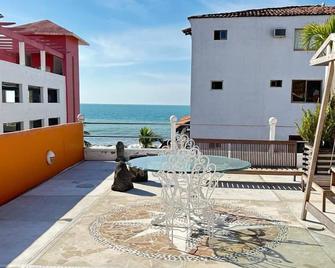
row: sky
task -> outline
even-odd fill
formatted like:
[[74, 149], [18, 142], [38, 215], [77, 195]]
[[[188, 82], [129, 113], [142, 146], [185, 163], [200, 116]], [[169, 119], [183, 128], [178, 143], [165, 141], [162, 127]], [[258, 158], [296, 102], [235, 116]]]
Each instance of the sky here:
[[[87, 41], [91, 46], [80, 46], [80, 81], [81, 103], [148, 104], [189, 105], [190, 101], [191, 57], [191, 38], [182, 34], [181, 29], [189, 27], [187, 17], [192, 15], [276, 6], [315, 4], [321, 4], [322, 0], [318, 1], [283, 0], [274, 1], [264, 0], [138, 0], [59, 0], [55, 1], [47, 0], [0, 0], [0, 13], [4, 15], [6, 21], [15, 21], [18, 25], [40, 20], [48, 19], [75, 33]], [[335, 5], [335, 0], [325, 1], [327, 5]]]

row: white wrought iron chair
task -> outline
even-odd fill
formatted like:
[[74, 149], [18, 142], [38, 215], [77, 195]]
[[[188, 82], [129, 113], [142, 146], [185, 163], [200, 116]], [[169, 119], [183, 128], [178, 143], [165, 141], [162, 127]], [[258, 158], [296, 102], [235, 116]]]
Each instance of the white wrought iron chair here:
[[216, 166], [210, 162], [208, 157], [201, 154], [194, 141], [185, 135], [178, 135], [174, 146], [170, 146], [165, 152], [166, 159], [157, 175], [161, 181], [162, 187], [161, 201], [164, 214], [164, 219], [166, 228], [166, 232], [169, 237], [172, 245], [174, 241], [174, 232], [175, 228], [184, 229], [186, 242], [186, 249], [191, 246], [193, 229], [202, 230], [207, 231], [208, 235], [212, 236], [215, 219], [215, 215], [213, 209], [214, 201], [211, 197], [219, 178], [223, 174], [216, 173]]

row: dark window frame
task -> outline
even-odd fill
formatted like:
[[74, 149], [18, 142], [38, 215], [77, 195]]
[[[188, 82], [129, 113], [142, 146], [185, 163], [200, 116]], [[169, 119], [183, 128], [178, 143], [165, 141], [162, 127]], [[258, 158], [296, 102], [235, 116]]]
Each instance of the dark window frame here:
[[[285, 38], [287, 36], [287, 32], [286, 28], [275, 28], [273, 32], [273, 37], [276, 38]], [[278, 32], [282, 32], [285, 34], [281, 35], [278, 35], [277, 31]]]
[[63, 60], [60, 58], [56, 56], [53, 56], [53, 73], [60, 75], [64, 75], [63, 66]]
[[297, 33], [298, 31], [302, 31], [304, 29], [302, 28], [295, 28], [294, 31], [294, 36], [293, 41], [294, 51], [315, 51], [314, 49], [308, 48], [307, 49], [303, 48], [296, 48], [296, 41]]
[[[30, 129], [39, 128], [43, 127], [44, 125], [44, 120], [42, 119], [38, 119], [34, 120], [30, 120], [29, 122], [29, 125]], [[40, 122], [41, 123], [37, 126], [34, 126], [34, 123], [38, 123], [36, 122]]]
[[[53, 126], [61, 124], [60, 123], [60, 117], [51, 117], [53, 118], [48, 118], [48, 126]], [[50, 120], [57, 120], [57, 123], [50, 123]]]
[[[223, 90], [223, 80], [212, 80], [211, 83], [211, 90]], [[221, 87], [220, 88], [219, 83], [221, 83]], [[216, 87], [215, 85], [216, 83]]]
[[[22, 85], [17, 83], [6, 82], [2, 82], [1, 85], [2, 103], [11, 103], [9, 104], [18, 103], [22, 103]], [[14, 93], [14, 102], [11, 102], [7, 101], [6, 94], [7, 91], [13, 91]], [[12, 85], [13, 89], [10, 88]]]
[[[13, 132], [22, 131], [24, 129], [23, 122], [21, 121], [17, 122], [13, 122], [3, 123], [3, 133], [9, 133]], [[9, 128], [8, 124], [9, 125], [11, 124], [15, 124], [15, 128], [19, 128], [14, 130], [8, 131], [6, 131], [6, 124]]]
[[[309, 80], [297, 79], [293, 79], [291, 85], [291, 103], [296, 103], [300, 104], [305, 103], [317, 103], [321, 101], [322, 95], [322, 86], [323, 81], [321, 80]], [[308, 95], [308, 85], [309, 81], [310, 83], [315, 82], [319, 82], [320, 84], [319, 94], [318, 101], [307, 101]], [[304, 82], [304, 101], [301, 101], [293, 100], [293, 86], [294, 82]]]
[[215, 41], [226, 40], [228, 39], [228, 30], [224, 29], [226, 30], [214, 30], [214, 34], [213, 37]]
[[[48, 88], [47, 90], [48, 98], [48, 103], [60, 103], [59, 89], [52, 88]], [[56, 93], [56, 101], [51, 100], [53, 101], [51, 101], [50, 94], [51, 91], [55, 91]]]
[[281, 88], [282, 86], [282, 80], [270, 80], [270, 87], [274, 87], [279, 88], [277, 87]]
[[[29, 100], [28, 98], [29, 103], [43, 103], [43, 87], [38, 86], [28, 85], [28, 96]], [[31, 96], [31, 92], [34, 90], [39, 90], [39, 101], [36, 101], [34, 98], [34, 96]]]

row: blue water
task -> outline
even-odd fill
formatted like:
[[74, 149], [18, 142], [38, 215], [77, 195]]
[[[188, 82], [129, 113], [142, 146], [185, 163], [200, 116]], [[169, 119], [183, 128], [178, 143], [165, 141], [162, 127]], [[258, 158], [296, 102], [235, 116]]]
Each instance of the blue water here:
[[[145, 124], [137, 125], [128, 124], [126, 125], [108, 125], [98, 124], [100, 125], [89, 124], [85, 125], [85, 130], [89, 132], [90, 135], [135, 136], [134, 138], [117, 137], [89, 138], [85, 138], [93, 144], [106, 145], [115, 145], [117, 141], [122, 140], [126, 145], [139, 143], [138, 142], [139, 129], [144, 126], [148, 126], [157, 134], [164, 138], [168, 138], [170, 133], [169, 118], [171, 115], [175, 115], [179, 118], [190, 113], [190, 106], [160, 105], [127, 105], [105, 104], [81, 104], [81, 112], [85, 117], [85, 122], [113, 122], [111, 123], [126, 122], [132, 123], [136, 122]], [[157, 123], [165, 123], [165, 125], [149, 125], [154, 122]]]

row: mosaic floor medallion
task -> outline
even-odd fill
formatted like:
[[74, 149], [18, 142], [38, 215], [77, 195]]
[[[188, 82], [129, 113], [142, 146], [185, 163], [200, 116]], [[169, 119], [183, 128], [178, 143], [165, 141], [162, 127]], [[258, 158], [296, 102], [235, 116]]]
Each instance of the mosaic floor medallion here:
[[97, 218], [90, 226], [90, 234], [99, 242], [115, 250], [140, 256], [157, 259], [175, 261], [226, 261], [243, 265], [255, 264], [266, 260], [274, 263], [280, 261], [280, 254], [275, 249], [278, 245], [286, 240], [287, 232], [287, 226], [266, 216], [234, 206], [228, 205], [216, 205], [215, 209], [216, 217], [216, 222], [214, 230], [214, 236], [210, 239], [203, 229], [199, 228], [192, 231], [192, 237], [193, 239], [192, 248], [186, 252], [181, 245], [183, 245], [183, 236], [176, 233], [172, 247], [168, 237], [165, 233], [165, 227], [151, 224], [152, 219], [161, 213], [159, 203], [141, 204], [136, 204], [125, 207], [117, 207], [113, 209], [108, 213]]

